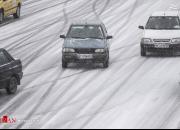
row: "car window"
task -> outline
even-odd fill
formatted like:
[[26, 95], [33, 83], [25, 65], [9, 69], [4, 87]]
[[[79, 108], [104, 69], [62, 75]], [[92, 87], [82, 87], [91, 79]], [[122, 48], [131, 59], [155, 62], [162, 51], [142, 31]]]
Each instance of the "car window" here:
[[93, 26], [89, 25], [81, 25], [83, 26], [79, 25], [81, 26], [73, 26], [71, 27], [69, 32], [67, 36], [67, 38], [80, 38], [84, 39], [87, 38], [102, 39], [104, 38], [104, 36], [101, 26], [99, 26], [91, 25]]
[[179, 17], [174, 17], [168, 16], [170, 17], [159, 16], [161, 17], [150, 17], [150, 18], [146, 26], [146, 29], [150, 29], [163, 30], [180, 30], [180, 21]]
[[0, 65], [3, 65], [9, 63], [9, 60], [4, 53], [5, 52], [0, 52]]

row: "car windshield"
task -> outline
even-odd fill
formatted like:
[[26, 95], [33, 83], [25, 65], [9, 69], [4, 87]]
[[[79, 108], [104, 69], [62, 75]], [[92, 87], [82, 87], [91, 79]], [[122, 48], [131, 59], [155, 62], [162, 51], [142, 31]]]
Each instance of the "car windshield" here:
[[71, 27], [68, 33], [67, 38], [71, 38], [84, 39], [88, 38], [97, 39], [103, 39], [104, 37], [101, 26], [95, 25], [84, 25], [76, 26], [78, 25], [74, 26], [76, 25], [72, 26]]
[[175, 17], [169, 16], [170, 17], [165, 16], [167, 17], [163, 16], [159, 16], [161, 17], [150, 17], [150, 18], [146, 26], [146, 29], [150, 29], [161, 30], [180, 30], [180, 22], [179, 17]]

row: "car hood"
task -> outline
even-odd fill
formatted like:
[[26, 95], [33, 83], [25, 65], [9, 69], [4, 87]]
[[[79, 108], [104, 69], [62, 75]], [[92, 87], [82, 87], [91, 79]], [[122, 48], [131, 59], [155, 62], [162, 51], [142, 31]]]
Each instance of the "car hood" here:
[[144, 36], [145, 38], [160, 39], [169, 39], [176, 38], [180, 38], [180, 30], [145, 30], [144, 32]]
[[93, 48], [91, 49], [95, 48], [93, 49], [99, 48], [97, 49], [104, 48], [106, 47], [105, 40], [99, 39], [66, 39], [64, 45], [65, 48]]

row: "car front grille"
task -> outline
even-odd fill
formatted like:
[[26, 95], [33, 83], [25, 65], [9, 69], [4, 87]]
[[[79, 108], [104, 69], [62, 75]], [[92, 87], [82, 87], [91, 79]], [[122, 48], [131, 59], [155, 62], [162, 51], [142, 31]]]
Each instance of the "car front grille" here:
[[91, 54], [95, 53], [95, 49], [75, 49], [76, 53], [83, 54]]
[[171, 39], [153, 39], [153, 42], [156, 43], [171, 43]]

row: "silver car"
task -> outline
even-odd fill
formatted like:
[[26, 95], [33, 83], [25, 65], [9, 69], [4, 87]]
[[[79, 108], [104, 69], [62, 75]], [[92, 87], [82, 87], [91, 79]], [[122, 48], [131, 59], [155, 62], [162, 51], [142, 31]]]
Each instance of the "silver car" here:
[[67, 68], [68, 67], [68, 63], [82, 63], [86, 62], [99, 63], [103, 63], [103, 67], [106, 68], [108, 68], [109, 64], [109, 40], [113, 38], [113, 37], [108, 35], [107, 31], [103, 23], [84, 23], [82, 24], [72, 24], [67, 34], [68, 35], [61, 35], [60, 38], [62, 38], [65, 40], [63, 45], [62, 54], [62, 66], [63, 68]]

